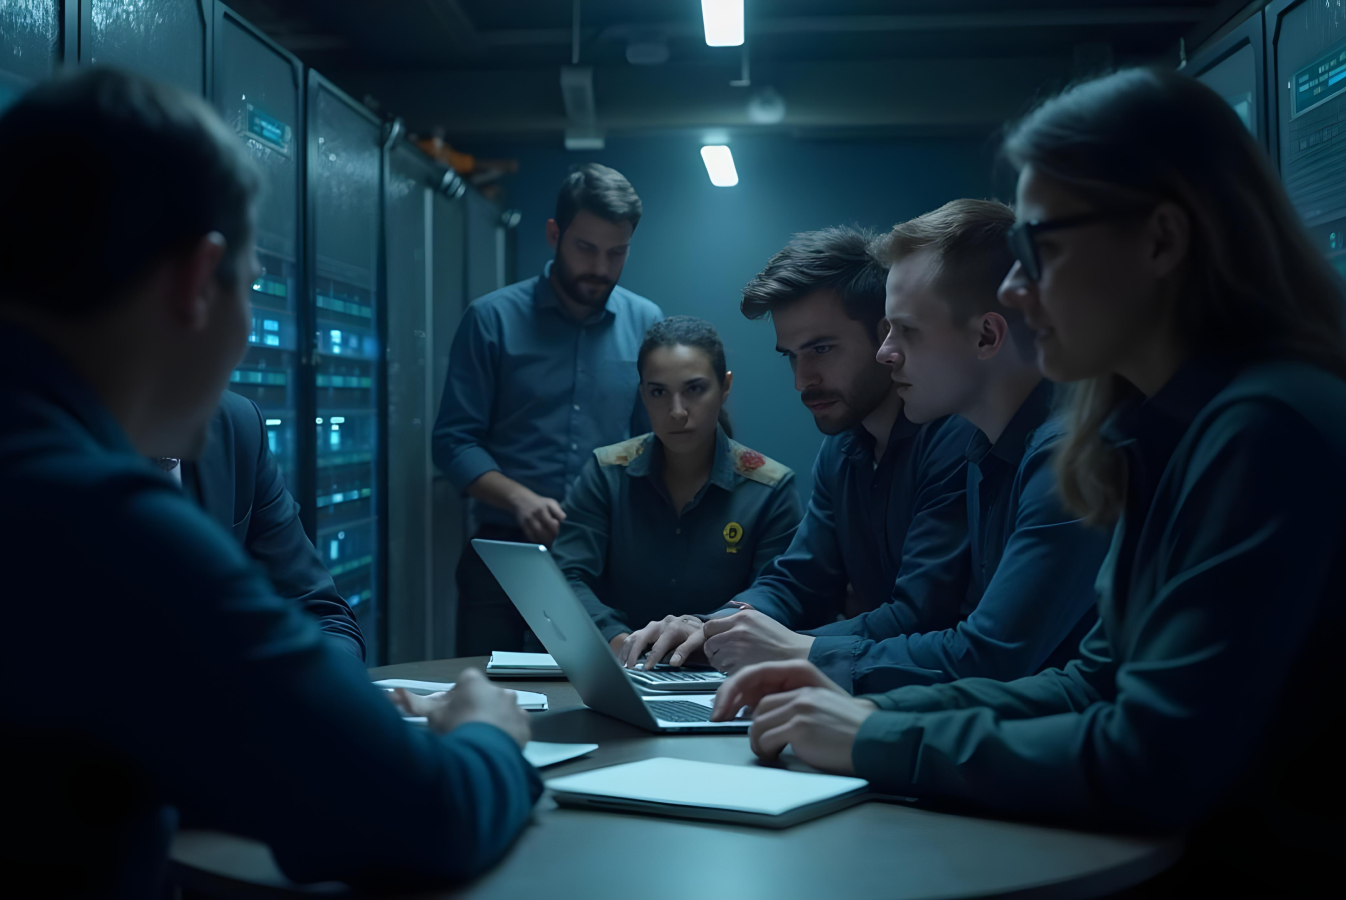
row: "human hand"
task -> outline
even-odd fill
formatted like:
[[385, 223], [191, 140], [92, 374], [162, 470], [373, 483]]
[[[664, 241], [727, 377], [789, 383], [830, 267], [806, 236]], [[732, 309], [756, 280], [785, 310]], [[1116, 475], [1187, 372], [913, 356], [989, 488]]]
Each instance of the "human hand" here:
[[669, 664], [676, 667], [684, 664], [701, 648], [704, 641], [703, 622], [694, 615], [674, 616], [670, 615], [659, 621], [652, 621], [646, 626], [630, 635], [617, 656], [626, 668], [634, 668], [647, 647], [650, 651], [643, 667], [651, 671], [670, 651]]
[[522, 748], [530, 739], [531, 727], [526, 714], [519, 706], [515, 694], [491, 684], [480, 670], [471, 667], [462, 672], [453, 690], [425, 696], [417, 695], [398, 687], [391, 695], [393, 703], [408, 716], [425, 716], [429, 728], [437, 734], [447, 733], [467, 722], [484, 722], [501, 728]]
[[518, 525], [530, 541], [550, 547], [558, 533], [561, 522], [565, 520], [566, 515], [556, 500], [541, 496], [521, 486], [511, 499], [511, 507]]
[[748, 665], [769, 661], [792, 660], [806, 660], [814, 640], [811, 636], [798, 634], [761, 612], [749, 608], [721, 618], [712, 619], [704, 624], [704, 651], [711, 664], [722, 672], [732, 673]]
[[765, 663], [748, 667], [726, 681], [717, 693], [711, 721], [726, 721], [745, 705], [753, 708], [749, 742], [755, 754], [764, 759], [775, 759], [787, 744], [801, 760], [817, 768], [842, 774], [854, 774], [852, 755], [855, 738], [862, 724], [876, 709], [870, 701], [853, 698], [808, 662], [789, 661]]
[[612, 638], [609, 642], [610, 648], [619, 661], [622, 659], [622, 646], [630, 635], [630, 633], [622, 633]]

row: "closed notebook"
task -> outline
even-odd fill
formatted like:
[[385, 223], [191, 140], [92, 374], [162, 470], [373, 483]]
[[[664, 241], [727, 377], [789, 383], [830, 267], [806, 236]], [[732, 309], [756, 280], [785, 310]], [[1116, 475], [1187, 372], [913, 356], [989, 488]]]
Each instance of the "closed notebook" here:
[[546, 653], [535, 653], [494, 651], [489, 658], [486, 671], [489, 676], [499, 678], [564, 678], [564, 674], [551, 655]]
[[546, 783], [558, 805], [568, 807], [649, 814], [778, 828], [786, 827], [848, 807], [866, 798], [868, 782], [857, 778], [798, 772], [750, 765], [738, 766], [668, 758], [655, 758], [553, 779]]

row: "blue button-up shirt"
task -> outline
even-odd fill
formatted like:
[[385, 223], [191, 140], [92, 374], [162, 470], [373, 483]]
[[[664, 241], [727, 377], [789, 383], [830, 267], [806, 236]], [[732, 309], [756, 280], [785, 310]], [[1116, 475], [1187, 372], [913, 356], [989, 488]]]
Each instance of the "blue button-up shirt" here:
[[768, 567], [750, 588], [736, 598], [796, 630], [831, 622], [845, 610], [849, 583], [857, 608], [871, 611], [894, 599], [893, 588], [900, 574], [926, 587], [900, 599], [902, 620], [919, 629], [946, 627], [956, 622], [967, 582], [967, 529], [965, 503], [965, 450], [975, 429], [963, 419], [951, 418], [917, 426], [900, 416], [891, 433], [883, 458], [875, 465], [873, 437], [861, 427], [825, 439], [814, 466], [814, 488], [807, 511], [788, 550]]
[[[461, 491], [486, 472], [499, 471], [542, 496], [561, 500], [593, 450], [650, 430], [638, 396], [637, 354], [648, 328], [664, 316], [656, 304], [619, 286], [614, 288], [604, 309], [585, 321], [577, 321], [564, 314], [549, 283], [550, 262], [541, 275], [477, 298], [467, 309], [453, 342], [446, 384], [432, 440], [434, 462]], [[515, 525], [511, 514], [477, 503], [474, 510], [479, 522]]]
[[809, 659], [845, 688], [855, 691], [881, 691], [907, 684], [936, 683], [974, 675], [1009, 680], [1069, 661], [1094, 620], [1094, 581], [1107, 550], [1107, 534], [1087, 527], [1062, 507], [1050, 462], [1054, 446], [1062, 434], [1061, 420], [1050, 417], [1054, 387], [1043, 380], [1021, 406], [994, 445], [978, 430], [967, 447], [966, 499], [970, 538], [970, 576], [960, 621], [945, 629], [928, 630], [908, 627], [906, 610], [920, 601], [898, 602], [927, 589], [923, 582], [898, 579], [894, 601], [868, 614], [818, 629]]

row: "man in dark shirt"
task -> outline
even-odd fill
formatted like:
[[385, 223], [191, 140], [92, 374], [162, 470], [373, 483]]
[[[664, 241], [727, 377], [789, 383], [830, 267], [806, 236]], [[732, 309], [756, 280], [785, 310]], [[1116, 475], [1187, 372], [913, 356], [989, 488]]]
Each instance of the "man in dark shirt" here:
[[252, 213], [260, 178], [239, 141], [202, 101], [134, 76], [96, 68], [38, 86], [0, 118], [0, 208], [23, 213], [0, 217], [0, 497], [0, 559], [17, 601], [7, 611], [0, 738], [17, 777], [5, 788], [4, 813], [14, 823], [0, 853], [7, 879], [32, 894], [143, 897], [160, 895], [169, 842], [178, 823], [242, 834], [268, 842], [281, 869], [300, 882], [334, 879], [372, 886], [471, 877], [500, 857], [525, 822], [542, 784], [520, 752], [530, 730], [514, 699], [473, 672], [426, 712], [430, 728], [406, 725], [353, 657], [324, 640], [314, 619], [275, 595], [262, 570], [149, 459], [200, 451], [229, 375], [246, 348], [254, 257]]
[[852, 228], [835, 228], [796, 236], [744, 290], [742, 310], [748, 318], [772, 317], [778, 351], [789, 360], [797, 389], [826, 438], [814, 465], [814, 492], [790, 547], [725, 609], [707, 616], [704, 624], [683, 617], [650, 624], [627, 640], [655, 646], [652, 656], [681, 665], [704, 645], [710, 663], [727, 672], [812, 640], [794, 632], [879, 607], [891, 599], [897, 578], [925, 585], [918, 595], [923, 606], [909, 609], [920, 628], [946, 628], [955, 623], [967, 583], [967, 531], [964, 498], [965, 451], [975, 429], [961, 419], [944, 419], [917, 427], [905, 418], [888, 368], [874, 358], [883, 336], [884, 271], [870, 254], [871, 233]]
[[1064, 427], [1052, 413], [1054, 389], [1035, 366], [1033, 336], [1020, 314], [999, 304], [996, 291], [1013, 262], [1006, 236], [1015, 221], [1012, 209], [994, 201], [958, 200], [895, 227], [876, 247], [880, 260], [890, 263], [887, 285], [887, 336], [878, 357], [889, 365], [907, 417], [920, 423], [955, 413], [978, 427], [967, 452], [966, 495], [970, 542], [970, 578], [959, 621], [950, 627], [931, 629], [915, 625], [909, 610], [923, 605], [918, 595], [927, 585], [899, 578], [892, 601], [866, 614], [812, 631], [808, 647], [792, 657], [811, 661], [843, 688], [859, 694], [978, 676], [1008, 681], [1069, 662], [1096, 617], [1094, 583], [1108, 546], [1108, 534], [1085, 526], [1060, 500], [1050, 462]]
[[296, 603], [317, 620], [325, 635], [360, 660], [365, 660], [365, 645], [356, 617], [342, 596], [300, 523], [299, 507], [287, 489], [274, 454], [270, 450], [261, 414], [253, 401], [227, 390], [209, 427], [205, 448], [196, 459], [161, 459], [159, 463], [207, 513], [233, 534], [251, 558], [263, 566], [277, 594]]
[[[556, 254], [542, 274], [476, 299], [466, 311], [451, 349], [448, 376], [432, 438], [434, 462], [471, 499], [477, 538], [551, 544], [564, 517], [560, 500], [594, 450], [650, 430], [638, 393], [637, 354], [648, 328], [664, 316], [655, 303], [617, 286], [642, 209], [640, 199], [622, 174], [599, 164], [578, 166], [560, 187], [555, 218], [547, 221], [547, 237]], [[457, 647], [459, 656], [485, 655], [494, 650], [523, 650], [527, 624], [471, 546], [465, 547], [457, 572], [459, 603]]]

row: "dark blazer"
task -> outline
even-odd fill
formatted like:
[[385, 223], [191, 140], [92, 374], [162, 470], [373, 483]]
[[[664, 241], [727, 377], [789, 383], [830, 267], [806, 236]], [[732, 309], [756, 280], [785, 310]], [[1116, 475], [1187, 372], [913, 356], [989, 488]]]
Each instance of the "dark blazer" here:
[[343, 880], [369, 890], [476, 876], [501, 857], [528, 818], [543, 785], [513, 739], [492, 724], [469, 722], [442, 736], [404, 722], [355, 658], [324, 638], [315, 620], [275, 594], [259, 565], [164, 473], [140, 454], [88, 383], [38, 339], [0, 323], [0, 567], [8, 578], [4, 653], [0, 658], [0, 745], [13, 772], [0, 795], [9, 827], [0, 846], [5, 883], [31, 885], [24, 895], [140, 898], [161, 896], [169, 846], [177, 825], [238, 833], [269, 844], [280, 869], [297, 881]]
[[279, 596], [296, 601], [318, 621], [324, 633], [363, 662], [366, 648], [355, 615], [342, 597], [300, 523], [298, 505], [287, 490], [276, 459], [268, 447], [262, 415], [253, 401], [227, 391], [211, 424], [206, 448], [197, 461], [183, 461], [183, 486], [215, 520], [228, 529], [252, 558], [263, 566]]

